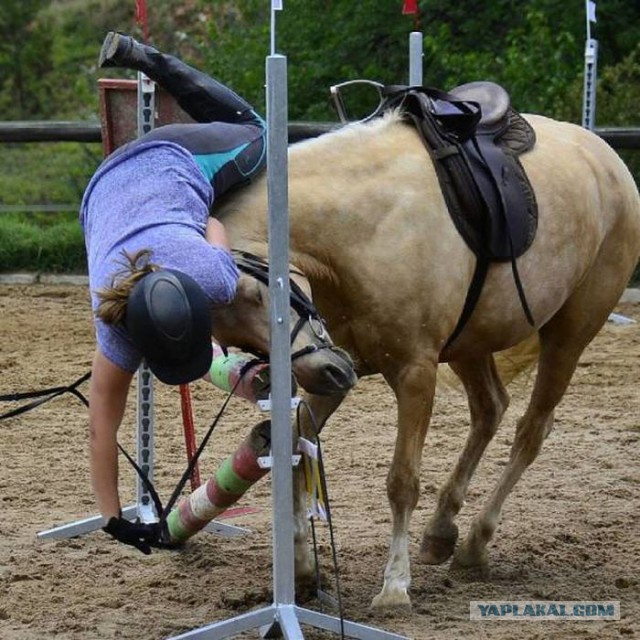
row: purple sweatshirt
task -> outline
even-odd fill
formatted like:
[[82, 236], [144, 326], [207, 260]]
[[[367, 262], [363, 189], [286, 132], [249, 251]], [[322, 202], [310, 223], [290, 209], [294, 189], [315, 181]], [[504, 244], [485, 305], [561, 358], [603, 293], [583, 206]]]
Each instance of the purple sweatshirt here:
[[[152, 250], [151, 261], [165, 268], [178, 270], [191, 276], [202, 288], [212, 303], [228, 303], [233, 299], [239, 273], [231, 255], [224, 247], [210, 245], [205, 238], [206, 225], [214, 195], [211, 186], [189, 152], [172, 142], [150, 141], [106, 159], [92, 178], [85, 192], [80, 211], [80, 222], [84, 232], [88, 263], [92, 308], [95, 312], [99, 301], [95, 291], [112, 284], [113, 276], [122, 269], [123, 249], [131, 254], [143, 249]], [[101, 353], [122, 369], [134, 373], [141, 361], [141, 355], [129, 339], [124, 328], [107, 325], [95, 318], [97, 344]]]

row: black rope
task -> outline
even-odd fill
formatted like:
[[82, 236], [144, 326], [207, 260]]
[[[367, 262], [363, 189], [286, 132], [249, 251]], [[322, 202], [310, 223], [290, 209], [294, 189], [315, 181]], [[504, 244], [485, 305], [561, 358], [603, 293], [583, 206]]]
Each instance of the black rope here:
[[[334, 530], [325, 471], [319, 434], [321, 430], [313, 413], [309, 405], [305, 400], [301, 400], [297, 408], [297, 420], [299, 425], [300, 419], [300, 409], [304, 406], [312, 423], [314, 429], [317, 449], [318, 453], [318, 464], [321, 487], [325, 500], [327, 522], [329, 533], [333, 568], [334, 572], [338, 613], [340, 621], [340, 634], [341, 640], [345, 639], [344, 622], [344, 612], [341, 589], [336, 547]], [[316, 579], [318, 586], [320, 582], [317, 543], [315, 532], [314, 518], [311, 517], [312, 538], [314, 547], [314, 554], [316, 569]]]
[[159, 514], [160, 523], [165, 522], [172, 508], [183, 489], [187, 481], [191, 477], [193, 470], [198, 462], [200, 456], [230, 401], [248, 369], [247, 367], [227, 396], [192, 458], [164, 508]]
[[164, 529], [168, 516], [187, 482], [191, 477], [200, 457], [212, 434], [237, 389], [247, 372], [254, 366], [263, 362], [259, 357], [246, 363], [241, 369], [238, 380], [230, 391], [207, 431], [204, 437], [186, 468], [167, 502], [164, 506], [153, 484], [146, 474], [119, 443], [118, 447], [133, 467], [152, 497], [162, 532]]
[[124, 448], [117, 442], [117, 446], [119, 450], [125, 457], [133, 467], [141, 479], [145, 487], [151, 496], [157, 513], [162, 513], [162, 504], [158, 494], [153, 484], [149, 478], [147, 473], [141, 468]]
[[92, 372], [88, 372], [71, 384], [67, 386], [61, 386], [40, 390], [1, 395], [0, 401], [18, 401], [33, 398], [39, 398], [39, 399], [0, 415], [0, 420], [8, 419], [29, 411], [65, 393], [70, 393], [75, 396], [87, 407], [90, 406], [85, 396], [76, 388], [90, 378]]
[[[117, 442], [117, 447], [134, 469], [152, 498], [159, 520], [159, 524], [163, 527], [168, 515], [191, 475], [217, 424], [221, 418], [233, 395], [245, 376], [251, 368], [266, 361], [262, 358], [255, 358], [241, 367], [238, 380], [229, 393], [209, 428], [206, 434], [171, 495], [167, 503], [164, 507], [158, 493], [148, 475], [136, 462], [128, 452]], [[82, 393], [78, 392], [77, 387], [91, 377], [90, 371], [70, 385], [40, 390], [0, 395], [0, 401], [17, 401], [32, 398], [39, 398], [38, 400], [0, 415], [0, 420], [16, 416], [36, 408], [54, 398], [68, 392], [76, 396], [88, 408], [89, 403]]]

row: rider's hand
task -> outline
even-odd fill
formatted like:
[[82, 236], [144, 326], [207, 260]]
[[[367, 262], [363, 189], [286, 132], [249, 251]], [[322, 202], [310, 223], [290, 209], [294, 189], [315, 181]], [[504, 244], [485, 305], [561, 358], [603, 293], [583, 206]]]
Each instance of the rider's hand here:
[[137, 520], [134, 522], [129, 521], [121, 517], [111, 517], [103, 530], [117, 540], [124, 543], [135, 547], [147, 556], [151, 553], [151, 546], [158, 542], [160, 531], [159, 525], [155, 523], [149, 524], [142, 523]]

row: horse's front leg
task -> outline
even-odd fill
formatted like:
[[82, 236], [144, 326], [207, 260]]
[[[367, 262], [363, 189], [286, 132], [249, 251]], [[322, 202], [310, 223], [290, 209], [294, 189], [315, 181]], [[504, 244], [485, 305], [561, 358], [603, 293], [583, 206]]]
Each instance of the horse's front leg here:
[[373, 607], [394, 607], [411, 605], [408, 590], [411, 578], [408, 545], [408, 534], [410, 519], [419, 497], [419, 474], [423, 447], [432, 412], [436, 378], [437, 364], [435, 360], [431, 362], [410, 365], [404, 368], [396, 380], [388, 380], [396, 394], [398, 406], [398, 429], [393, 458], [387, 477], [387, 492], [392, 514], [392, 535], [389, 556], [384, 574], [383, 590], [373, 599]]
[[[315, 571], [314, 558], [308, 543], [309, 533], [309, 520], [307, 516], [306, 489], [304, 469], [301, 464], [294, 468], [293, 481], [294, 539], [294, 560], [296, 584], [299, 593], [313, 589], [315, 582]], [[305, 393], [304, 399], [308, 405], [308, 410], [304, 409], [300, 411], [300, 421], [298, 427], [298, 435], [315, 441], [316, 427], [321, 429], [326, 421], [339, 406], [347, 394], [334, 394], [327, 396], [322, 396]], [[314, 417], [315, 423], [311, 420], [311, 413]]]
[[464, 501], [470, 480], [487, 446], [493, 437], [509, 404], [509, 398], [497, 372], [493, 355], [488, 355], [481, 358], [450, 363], [451, 367], [463, 383], [467, 393], [471, 419], [469, 434], [463, 450], [452, 473], [439, 493], [436, 511], [425, 527], [420, 556], [421, 560], [429, 564], [439, 564], [446, 561], [452, 555], [458, 536], [458, 528], [454, 521]]

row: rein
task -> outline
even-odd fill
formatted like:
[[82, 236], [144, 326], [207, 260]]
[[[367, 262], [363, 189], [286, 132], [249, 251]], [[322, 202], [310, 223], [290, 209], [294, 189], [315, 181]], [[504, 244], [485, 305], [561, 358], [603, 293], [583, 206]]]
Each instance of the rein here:
[[0, 401], [17, 401], [34, 398], [39, 398], [39, 399], [0, 415], [0, 420], [14, 417], [33, 409], [67, 392], [75, 396], [88, 408], [89, 402], [82, 393], [76, 388], [91, 377], [91, 372], [88, 372], [70, 385], [64, 386], [54, 387], [47, 389], [9, 394], [0, 396]]

